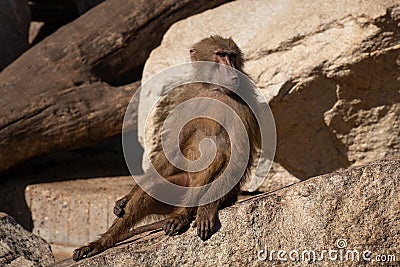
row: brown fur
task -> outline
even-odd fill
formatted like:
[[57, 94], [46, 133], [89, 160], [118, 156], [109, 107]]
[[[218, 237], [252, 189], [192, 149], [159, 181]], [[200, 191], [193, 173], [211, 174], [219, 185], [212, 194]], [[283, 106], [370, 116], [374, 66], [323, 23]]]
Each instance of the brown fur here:
[[[151, 161], [156, 170], [170, 182], [183, 186], [202, 186], [215, 180], [225, 171], [232, 153], [236, 153], [244, 160], [248, 159], [247, 168], [241, 180], [242, 182], [249, 174], [249, 170], [255, 158], [260, 145], [260, 134], [257, 122], [249, 107], [235, 94], [227, 94], [219, 86], [203, 83], [194, 83], [180, 86], [171, 93], [179, 95], [169, 105], [174, 106], [194, 97], [208, 97], [219, 100], [228, 105], [237, 113], [244, 123], [250, 139], [250, 157], [244, 153], [240, 142], [231, 146], [228, 134], [224, 128], [213, 120], [202, 118], [198, 118], [185, 125], [181, 132], [179, 143], [182, 152], [185, 157], [191, 160], [197, 159], [200, 155], [199, 148], [199, 142], [205, 138], [212, 138], [217, 146], [217, 155], [210, 166], [201, 171], [191, 173], [180, 170], [169, 163], [165, 155], [161, 150]], [[240, 189], [239, 182], [228, 194], [209, 204], [197, 207], [173, 207], [160, 202], [147, 195], [138, 185], [134, 186], [129, 194], [117, 202], [113, 212], [118, 216], [108, 231], [95, 241], [74, 251], [73, 259], [77, 260], [97, 254], [133, 235], [145, 231], [163, 228], [168, 236], [180, 233], [189, 227], [190, 223], [194, 220], [199, 235], [202, 240], [208, 239], [216, 230], [218, 210], [236, 202]], [[211, 61], [235, 66], [238, 70], [242, 71], [243, 63], [242, 53], [232, 39], [225, 39], [219, 36], [212, 36], [201, 41], [193, 46], [190, 52], [193, 61]], [[161, 214], [170, 215], [167, 219], [137, 229], [129, 230], [145, 217], [151, 214]], [[155, 174], [149, 171], [143, 175], [149, 179]], [[157, 119], [161, 124], [167, 115], [167, 111], [165, 115]], [[152, 184], [153, 190], [163, 190]], [[163, 101], [170, 101], [168, 94]]]

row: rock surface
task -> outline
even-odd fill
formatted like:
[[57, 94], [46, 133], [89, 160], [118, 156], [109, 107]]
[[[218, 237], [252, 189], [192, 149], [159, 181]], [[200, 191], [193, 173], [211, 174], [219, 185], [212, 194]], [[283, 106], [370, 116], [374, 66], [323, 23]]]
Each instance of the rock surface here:
[[[246, 70], [258, 85], [274, 113], [278, 139], [277, 144], [275, 171], [271, 172], [260, 190], [272, 190], [309, 177], [362, 164], [399, 153], [400, 149], [400, 88], [399, 84], [400, 46], [400, 8], [397, 0], [379, 1], [344, 0], [334, 1], [289, 1], [271, 0], [267, 1], [241, 0], [226, 4], [174, 24], [165, 35], [161, 45], [151, 53], [144, 70], [143, 81], [165, 68], [189, 61], [188, 51], [191, 45], [201, 39], [213, 34], [232, 37], [242, 49], [247, 59]], [[159, 95], [159, 87], [144, 95], [142, 91], [140, 105], [145, 104], [147, 98]], [[145, 119], [140, 116], [141, 111], [139, 106], [139, 128]]]
[[[250, 199], [222, 211], [220, 215], [221, 229], [206, 242], [201, 241], [196, 235], [194, 228], [179, 236], [168, 237], [161, 233], [151, 233], [140, 239], [118, 246], [92, 258], [76, 262], [68, 260], [54, 266], [229, 266], [271, 266], [296, 264], [290, 260], [298, 258], [293, 250], [299, 253], [297, 264], [311, 266], [333, 266], [341, 263], [345, 266], [376, 266], [379, 260], [386, 259], [388, 265], [397, 266], [400, 262], [400, 201], [400, 158], [374, 162], [364, 166], [351, 168], [345, 171], [328, 174], [310, 179], [272, 193]], [[286, 255], [280, 253], [280, 257], [287, 258], [287, 262], [279, 261], [277, 250], [285, 251]], [[319, 263], [312, 260], [314, 251], [317, 258], [323, 260]], [[330, 253], [321, 254], [323, 250], [334, 250]], [[269, 256], [273, 249], [275, 251], [270, 261]], [[267, 258], [265, 253], [268, 249]]]
[[28, 40], [30, 17], [30, 13], [28, 1], [24, 0], [0, 0], [0, 71], [26, 50], [29, 47]]
[[127, 194], [134, 184], [134, 179], [130, 176], [124, 177], [114, 177], [69, 181], [50, 183], [44, 183], [26, 186], [25, 194], [25, 198], [32, 215], [33, 227], [32, 232], [44, 238], [55, 248], [60, 248], [65, 247], [72, 254], [72, 249], [96, 239], [110, 227], [115, 217], [113, 210], [116, 200]]
[[0, 213], [0, 266], [11, 267], [37, 267], [46, 266], [54, 263], [54, 258], [49, 244], [47, 244], [45, 240], [37, 236], [32, 234], [24, 229], [11, 217], [4, 213]]

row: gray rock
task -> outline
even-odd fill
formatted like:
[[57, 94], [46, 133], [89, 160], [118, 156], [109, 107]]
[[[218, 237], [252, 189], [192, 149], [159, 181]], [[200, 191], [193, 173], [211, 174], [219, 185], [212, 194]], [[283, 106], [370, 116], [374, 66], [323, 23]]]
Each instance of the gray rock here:
[[[239, 0], [175, 23], [166, 34], [161, 45], [153, 51], [145, 66], [143, 81], [165, 68], [189, 61], [188, 50], [192, 44], [205, 37], [214, 34], [232, 37], [242, 49], [247, 59], [246, 70], [258, 85], [274, 113], [277, 130], [277, 141], [276, 162], [260, 190], [273, 190], [313, 176], [367, 163], [374, 160], [398, 154], [400, 150], [400, 103], [399, 68], [400, 10], [397, 0], [351, 1], [346, 0], [332, 1], [275, 1]], [[149, 92], [142, 92], [139, 109], [139, 130], [145, 118], [141, 117], [141, 105], [146, 105], [147, 99], [160, 95], [160, 89], [156, 87]], [[146, 146], [151, 152], [152, 146]]]
[[28, 40], [30, 17], [30, 12], [28, 2], [27, 0], [0, 0], [0, 71], [26, 50], [29, 47]]
[[13, 267], [36, 267], [45, 266], [54, 263], [54, 258], [49, 244], [44, 239], [29, 232], [22, 228], [13, 218], [6, 214], [0, 212], [0, 266]]
[[[361, 167], [354, 167], [345, 171], [328, 174], [310, 179], [272, 193], [252, 198], [222, 211], [220, 215], [221, 229], [207, 241], [203, 242], [198, 237], [194, 228], [179, 236], [168, 237], [161, 233], [150, 233], [140, 239], [120, 245], [94, 257], [77, 262], [69, 260], [60, 263], [55, 266], [178, 266], [275, 266], [279, 264], [283, 266], [336, 266], [341, 263], [345, 266], [376, 266], [379, 260], [385, 259], [388, 265], [395, 266], [400, 263], [400, 190], [400, 159], [378, 161]], [[278, 250], [281, 250], [279, 257], [286, 258], [287, 262], [278, 259]], [[291, 260], [298, 258], [297, 263]]]

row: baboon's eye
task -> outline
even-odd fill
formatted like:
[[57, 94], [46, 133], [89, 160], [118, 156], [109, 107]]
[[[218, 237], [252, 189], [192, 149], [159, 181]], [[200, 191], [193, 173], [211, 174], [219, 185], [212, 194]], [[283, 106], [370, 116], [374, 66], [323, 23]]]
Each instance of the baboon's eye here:
[[228, 56], [228, 53], [224, 52], [217, 52], [216, 55], [221, 57], [225, 57]]

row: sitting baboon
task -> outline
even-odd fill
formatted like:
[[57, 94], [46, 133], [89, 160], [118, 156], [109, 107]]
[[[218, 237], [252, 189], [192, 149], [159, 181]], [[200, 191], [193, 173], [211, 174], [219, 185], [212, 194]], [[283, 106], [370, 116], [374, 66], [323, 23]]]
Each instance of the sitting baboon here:
[[[233, 170], [230, 170], [227, 177], [240, 175], [228, 193], [211, 202], [197, 206], [175, 206], [163, 203], [146, 193], [139, 185], [135, 185], [128, 195], [117, 201], [114, 211], [117, 217], [110, 229], [97, 240], [74, 251], [73, 259], [77, 260], [98, 254], [137, 232], [130, 229], [146, 216], [152, 214], [158, 214], [169, 215], [166, 219], [150, 225], [146, 230], [158, 228], [163, 228], [167, 235], [173, 235], [181, 232], [187, 228], [194, 219], [200, 239], [206, 240], [215, 232], [218, 213], [219, 209], [231, 205], [237, 201], [241, 183], [250, 174], [250, 168], [256, 159], [260, 148], [261, 138], [259, 126], [255, 116], [247, 103], [237, 94], [238, 90], [253, 90], [252, 86], [248, 86], [248, 81], [242, 81], [236, 71], [242, 71], [244, 62], [242, 52], [231, 38], [227, 39], [217, 36], [211, 36], [195, 44], [190, 51], [191, 62], [208, 61], [218, 63], [209, 76], [218, 77], [224, 86], [202, 82], [180, 85], [173, 101], [176, 106], [189, 100], [197, 98], [217, 100], [230, 108], [240, 119], [244, 126], [244, 133], [235, 128], [230, 130], [224, 128], [220, 123], [210, 118], [200, 117], [187, 122], [179, 133], [179, 147], [174, 148], [180, 151], [187, 160], [196, 161], [202, 155], [201, 142], [205, 139], [212, 140], [216, 148], [215, 155], [208, 166], [198, 171], [189, 171], [175, 166], [167, 159], [167, 155], [162, 151], [150, 160], [156, 171], [169, 182], [183, 187], [192, 188], [207, 185], [219, 179], [227, 170], [233, 154], [240, 162], [231, 162]], [[206, 106], [202, 109], [212, 109], [210, 114], [216, 114], [223, 120], [226, 116], [227, 111], [219, 107]], [[192, 202], [204, 198], [203, 194], [196, 194], [188, 193], [178, 197]], [[217, 184], [210, 187], [202, 193], [206, 194], [210, 190], [212, 196], [225, 189], [223, 184]], [[156, 175], [154, 171], [146, 171], [143, 179], [150, 181]], [[165, 190], [157, 187], [158, 183], [154, 183], [150, 188], [153, 192]], [[239, 171], [240, 163], [244, 166], [243, 170]], [[236, 138], [229, 138], [232, 131]], [[164, 97], [168, 99], [168, 94]]]

